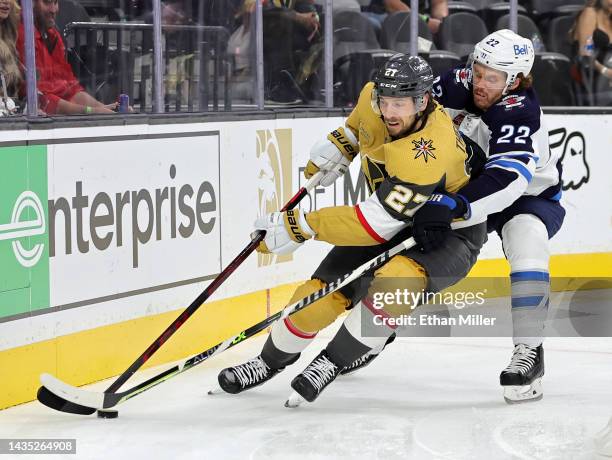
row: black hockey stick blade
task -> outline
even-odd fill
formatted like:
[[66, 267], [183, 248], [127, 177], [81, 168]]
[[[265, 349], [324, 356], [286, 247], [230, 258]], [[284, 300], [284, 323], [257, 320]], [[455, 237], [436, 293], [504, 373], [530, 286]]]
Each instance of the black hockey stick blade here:
[[50, 391], [42, 385], [37, 392], [37, 398], [40, 403], [52, 409], [59, 411], [79, 415], [91, 415], [95, 413], [97, 409], [73, 403], [57, 395]]

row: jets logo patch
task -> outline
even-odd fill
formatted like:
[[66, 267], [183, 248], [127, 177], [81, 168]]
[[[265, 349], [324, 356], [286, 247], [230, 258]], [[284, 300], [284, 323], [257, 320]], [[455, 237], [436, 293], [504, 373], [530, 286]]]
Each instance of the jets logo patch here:
[[432, 152], [436, 150], [433, 146], [433, 140], [426, 140], [422, 138], [418, 140], [411, 140], [414, 146], [412, 150], [416, 152], [415, 159], [417, 159], [422, 156], [427, 164], [429, 157], [436, 159], [436, 157]]
[[501, 102], [500, 102], [496, 105], [502, 106], [507, 110], [508, 110], [514, 107], [521, 107], [525, 104], [523, 104], [523, 100], [525, 99], [525, 96], [521, 96], [509, 95], [505, 97], [504, 97]]
[[460, 83], [467, 89], [469, 89], [469, 83], [471, 83], [472, 79], [472, 74], [471, 69], [464, 68], [462, 69], [457, 69], [455, 72], [455, 79], [456, 83]]

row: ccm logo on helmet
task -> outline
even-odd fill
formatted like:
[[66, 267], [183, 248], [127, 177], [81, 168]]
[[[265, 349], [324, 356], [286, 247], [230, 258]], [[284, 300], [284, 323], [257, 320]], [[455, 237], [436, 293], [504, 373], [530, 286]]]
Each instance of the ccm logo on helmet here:
[[526, 44], [522, 46], [516, 45], [514, 45], [514, 51], [515, 55], [527, 55], [529, 54], [528, 45]]

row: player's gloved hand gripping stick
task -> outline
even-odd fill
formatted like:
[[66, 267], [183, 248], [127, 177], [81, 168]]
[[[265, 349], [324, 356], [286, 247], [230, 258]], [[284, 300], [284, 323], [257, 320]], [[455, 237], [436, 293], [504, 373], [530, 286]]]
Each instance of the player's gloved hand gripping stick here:
[[[104, 394], [114, 393], [165, 343], [200, 307], [234, 271], [241, 265], [263, 240], [265, 236], [265, 231], [257, 231], [251, 234], [251, 241], [207, 287], [166, 329], [111, 385]], [[318, 185], [321, 179], [325, 174], [322, 170], [311, 176], [306, 183], [285, 205], [281, 211], [285, 211], [294, 208], [312, 189]], [[40, 402], [55, 409], [62, 410], [54, 407], [53, 398], [43, 386], [39, 390], [37, 396]]]
[[284, 309], [220, 343], [196, 355], [189, 358], [151, 378], [120, 393], [110, 392], [99, 393], [78, 388], [67, 384], [48, 374], [43, 374], [40, 379], [43, 384], [38, 393], [38, 399], [44, 404], [56, 410], [75, 414], [88, 415], [92, 414], [97, 410], [107, 410], [179, 374], [253, 336], [264, 330], [276, 321], [299, 311], [323, 297], [336, 291], [357, 279], [367, 272], [382, 265], [401, 252], [412, 247], [416, 244], [413, 238], [409, 238], [360, 266], [350, 273], [346, 274], [317, 291], [298, 301], [288, 306]]

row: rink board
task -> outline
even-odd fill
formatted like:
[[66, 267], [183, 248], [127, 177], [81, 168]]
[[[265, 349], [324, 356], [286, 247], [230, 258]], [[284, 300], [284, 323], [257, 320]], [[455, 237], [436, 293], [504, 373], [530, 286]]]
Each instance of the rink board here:
[[[229, 262], [248, 242], [248, 234], [255, 216], [279, 209], [304, 182], [301, 172], [311, 143], [343, 122], [342, 117], [240, 121], [199, 124], [142, 125], [5, 132], [0, 147], [0, 165], [8, 178], [0, 184], [0, 261], [3, 275], [0, 284], [0, 373], [8, 384], [0, 394], [0, 409], [33, 399], [39, 374], [48, 371], [73, 384], [84, 384], [120, 373]], [[564, 183], [563, 203], [568, 212], [564, 226], [552, 242], [551, 274], [558, 276], [610, 276], [612, 244], [610, 240], [611, 190], [608, 174], [612, 167], [609, 151], [612, 144], [611, 117], [599, 115], [547, 115], [551, 146], [563, 155]], [[286, 257], [252, 255], [209, 301], [154, 358], [150, 364], [166, 363], [206, 348], [282, 307], [296, 282], [307, 278], [328, 250], [326, 243], [309, 242], [309, 247]], [[331, 205], [353, 205], [366, 197], [366, 189], [355, 162], [349, 175], [328, 189], [319, 188], [301, 204], [308, 211]], [[498, 239], [492, 234], [474, 271], [482, 276], [505, 276], [509, 272]]]

